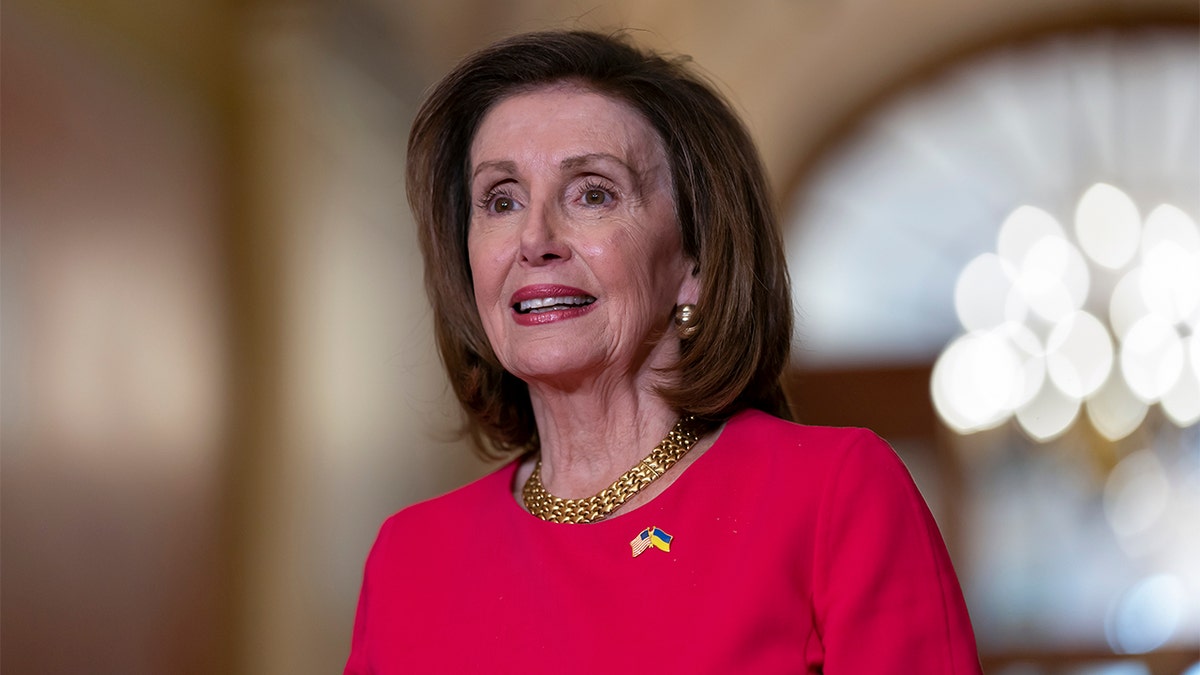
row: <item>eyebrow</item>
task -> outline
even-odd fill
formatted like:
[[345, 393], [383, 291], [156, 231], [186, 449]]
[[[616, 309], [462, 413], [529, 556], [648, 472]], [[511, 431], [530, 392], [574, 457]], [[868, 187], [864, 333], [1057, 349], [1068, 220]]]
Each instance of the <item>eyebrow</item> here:
[[517, 167], [514, 161], [507, 160], [492, 160], [482, 162], [477, 166], [472, 174], [472, 180], [485, 170], [493, 169], [507, 173], [517, 173]]
[[[567, 170], [574, 170], [588, 165], [598, 160], [609, 160], [617, 163], [636, 177], [640, 173], [621, 158], [608, 153], [590, 153], [582, 155], [568, 157], [560, 162], [560, 168]], [[516, 163], [510, 160], [491, 160], [482, 162], [477, 166], [472, 174], [472, 179], [485, 170], [495, 170], [506, 173], [517, 173]]]
[[597, 160], [608, 160], [618, 163], [634, 176], [639, 176], [640, 172], [636, 170], [620, 157], [607, 153], [589, 153], [583, 155], [575, 156], [564, 159], [560, 164], [560, 168], [570, 170], [577, 169], [588, 165]]

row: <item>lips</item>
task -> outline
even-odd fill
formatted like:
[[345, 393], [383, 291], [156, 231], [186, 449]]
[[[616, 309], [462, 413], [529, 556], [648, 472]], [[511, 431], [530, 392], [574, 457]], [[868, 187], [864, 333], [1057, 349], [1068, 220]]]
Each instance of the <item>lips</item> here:
[[516, 322], [523, 325], [535, 325], [579, 316], [588, 312], [596, 301], [595, 297], [580, 289], [561, 285], [535, 285], [519, 288], [510, 299]]

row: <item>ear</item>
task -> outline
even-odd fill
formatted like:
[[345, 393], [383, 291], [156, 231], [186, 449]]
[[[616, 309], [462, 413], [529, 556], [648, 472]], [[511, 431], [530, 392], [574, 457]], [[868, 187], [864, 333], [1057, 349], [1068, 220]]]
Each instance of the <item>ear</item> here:
[[689, 258], [685, 260], [687, 271], [680, 287], [676, 302], [677, 305], [688, 304], [697, 304], [700, 296], [701, 282], [699, 264]]

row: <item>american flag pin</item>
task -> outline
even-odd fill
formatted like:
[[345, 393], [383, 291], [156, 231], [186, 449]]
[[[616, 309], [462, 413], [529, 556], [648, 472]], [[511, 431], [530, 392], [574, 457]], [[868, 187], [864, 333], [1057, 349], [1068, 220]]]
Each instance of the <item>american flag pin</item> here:
[[670, 552], [670, 544], [674, 537], [657, 527], [651, 526], [641, 531], [630, 543], [632, 551], [632, 557], [637, 557], [642, 553], [652, 546], [666, 552]]

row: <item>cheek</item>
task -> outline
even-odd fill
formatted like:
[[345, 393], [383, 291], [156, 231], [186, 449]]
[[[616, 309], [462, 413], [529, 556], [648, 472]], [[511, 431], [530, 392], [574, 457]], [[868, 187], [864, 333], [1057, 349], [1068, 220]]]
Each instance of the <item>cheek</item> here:
[[680, 276], [678, 260], [681, 256], [679, 245], [672, 240], [646, 236], [633, 236], [627, 233], [623, 236], [611, 239], [597, 249], [597, 260], [602, 260], [606, 277], [626, 289], [625, 295], [633, 302], [628, 308], [639, 315], [656, 312], [666, 303], [673, 304]]
[[500, 298], [503, 279], [495, 274], [495, 265], [488, 265], [486, 260], [481, 260], [471, 256], [471, 266], [473, 281], [474, 307], [479, 317], [485, 333], [491, 340], [495, 339], [495, 329], [500, 325], [498, 308], [501, 303]]
[[482, 302], [496, 293], [498, 284], [497, 275], [498, 266], [491, 255], [486, 241], [477, 236], [468, 236], [468, 260], [473, 282], [473, 287], [477, 302]]

